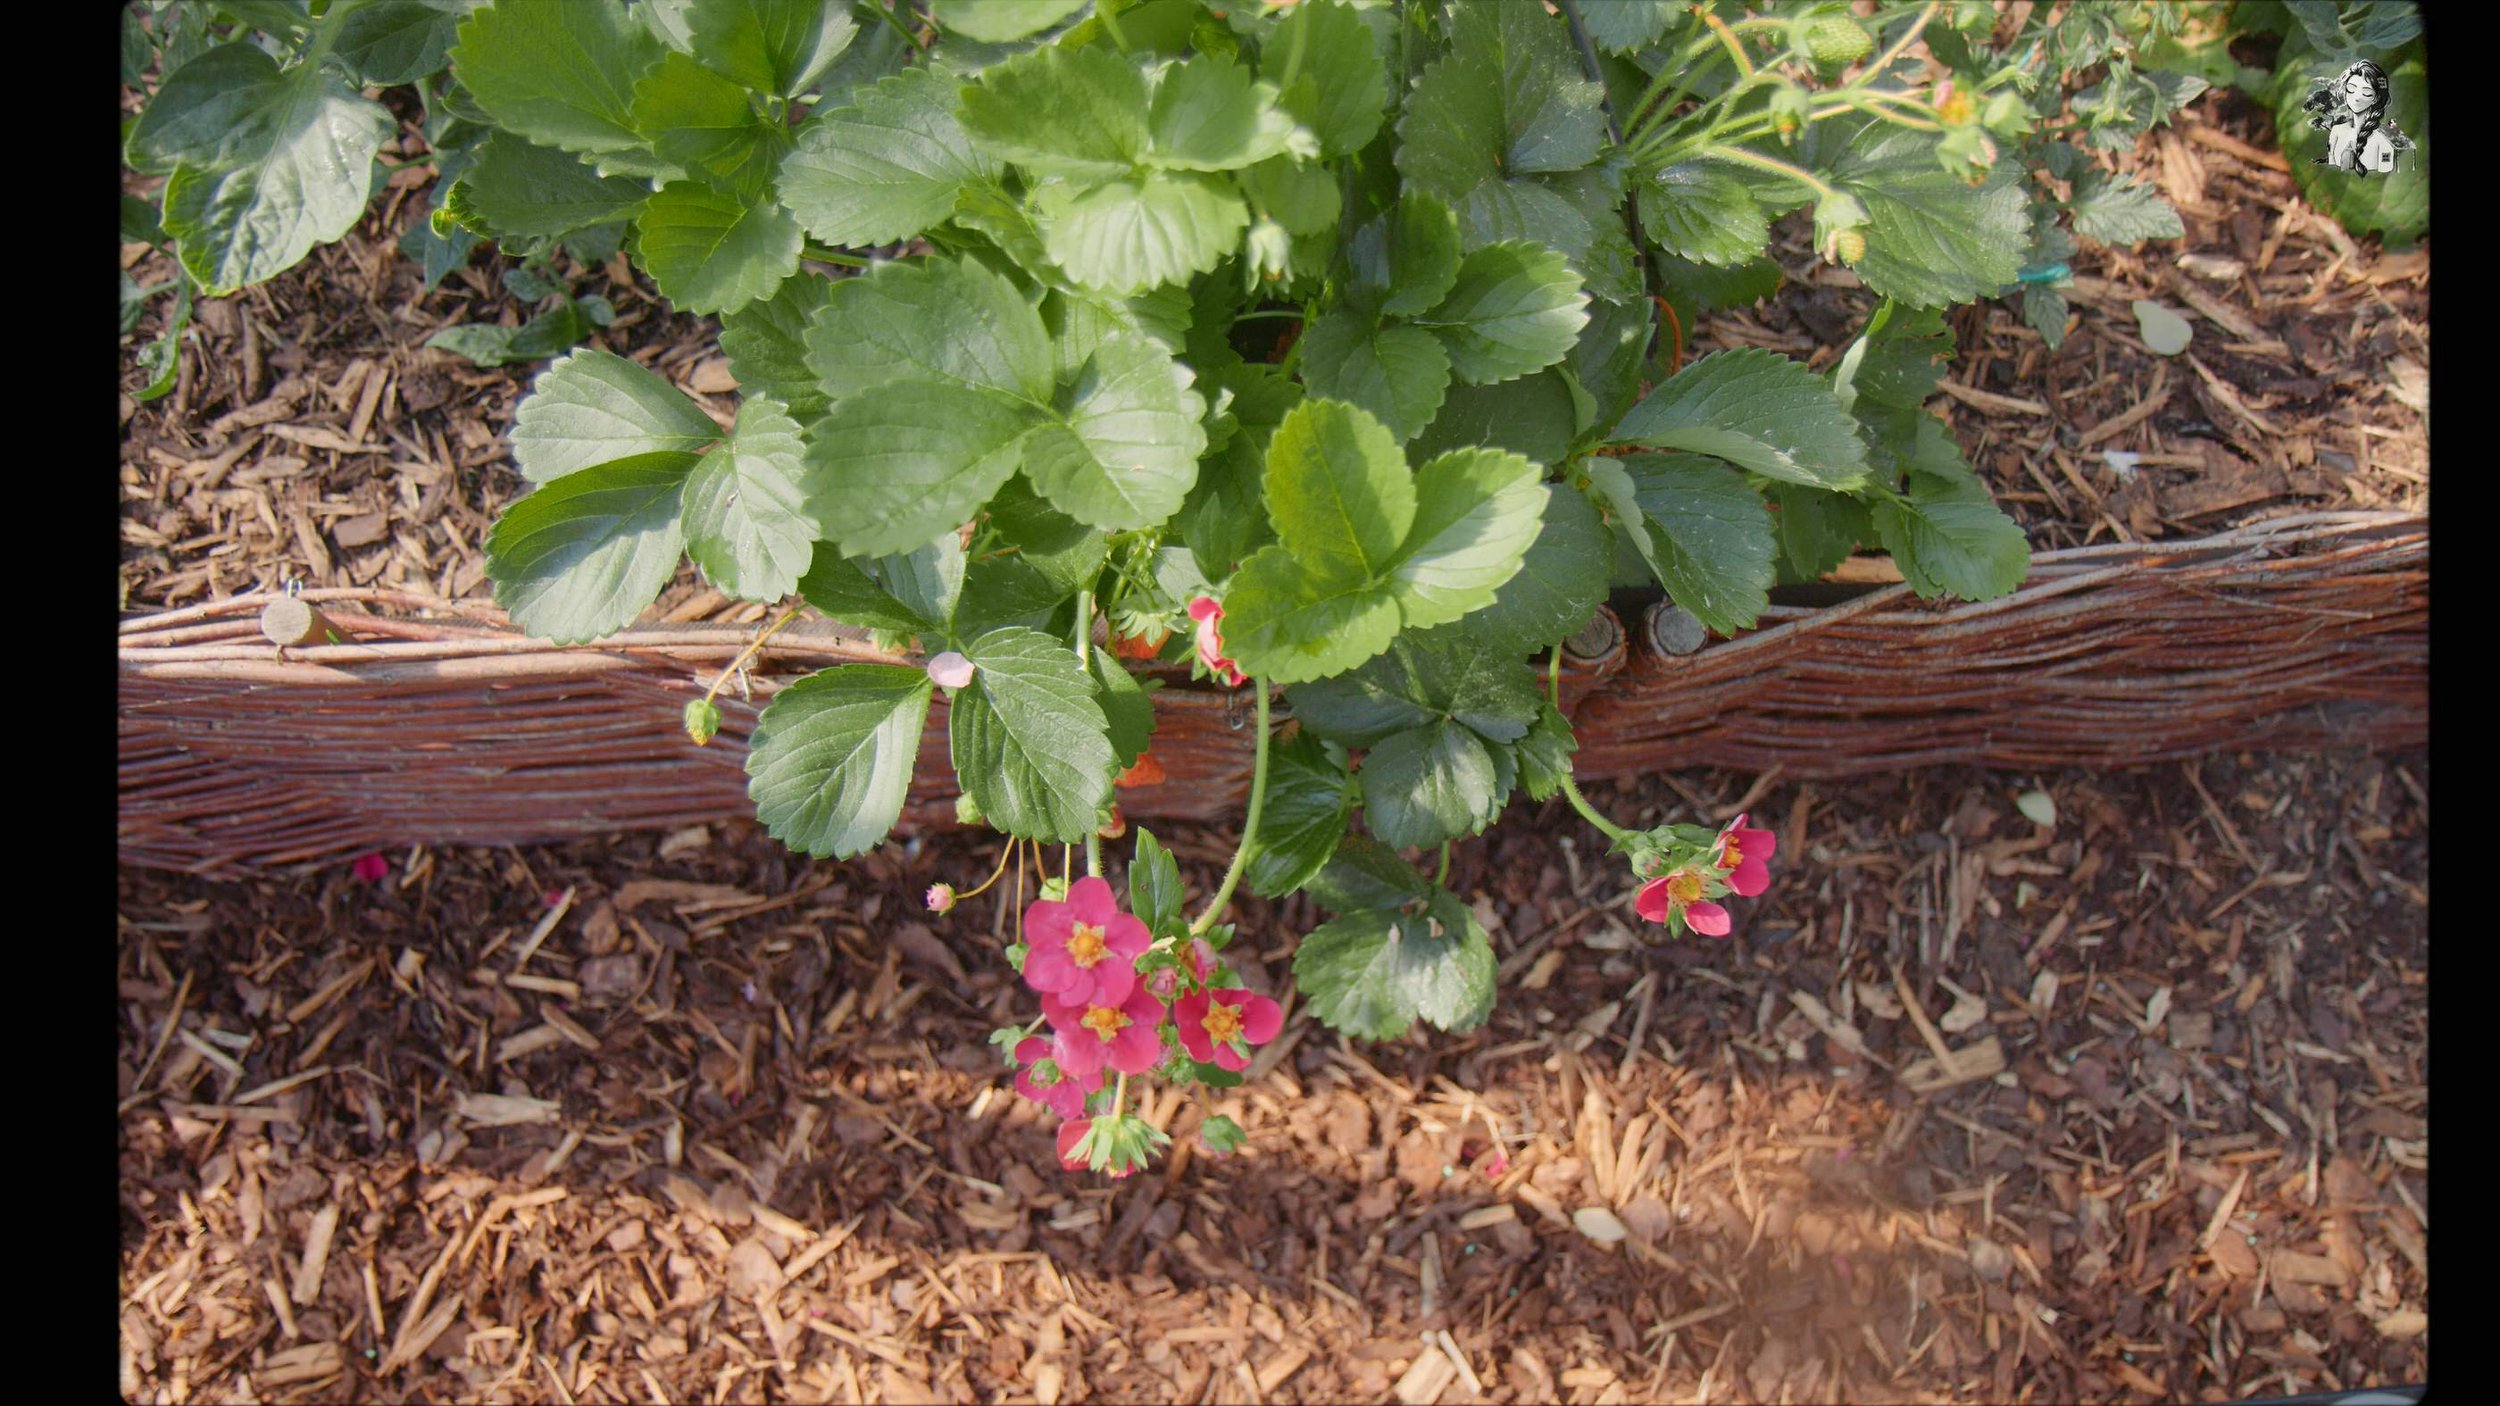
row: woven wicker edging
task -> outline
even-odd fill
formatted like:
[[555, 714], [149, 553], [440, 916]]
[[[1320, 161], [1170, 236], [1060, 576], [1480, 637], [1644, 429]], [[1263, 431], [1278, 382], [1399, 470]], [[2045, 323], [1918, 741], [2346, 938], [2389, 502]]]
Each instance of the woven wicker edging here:
[[[1942, 762], [2026, 768], [2139, 764], [2226, 749], [2412, 745], [2428, 738], [2428, 521], [2420, 515], [2344, 513], [2284, 518], [2189, 542], [2096, 547], [2041, 555], [2020, 592], [1986, 604], [1926, 605], [1897, 585], [1819, 610], [1774, 605], [1758, 631], [1681, 656], [1660, 651], [1641, 622], [1607, 652], [1565, 668], [1565, 702], [1580, 736], [1579, 772], [1602, 777], [1708, 764], [1822, 778]], [[125, 620], [120, 628], [119, 847], [124, 862], [214, 873], [324, 860], [407, 843], [514, 844], [751, 816], [742, 763], [757, 709], [785, 682], [839, 661], [895, 661], [843, 626], [794, 624], [755, 663], [752, 698], [724, 696], [720, 737], [697, 749], [677, 729], [680, 710], [751, 638], [746, 627], [683, 625], [634, 629], [587, 647], [561, 648], [515, 634], [496, 610], [382, 590], [305, 591], [355, 643], [277, 652], [257, 635], [258, 595]], [[1216, 818], [1235, 812], [1250, 769], [1243, 699], [1176, 680], [1156, 694], [1162, 783], [1121, 791], [1123, 811], [1139, 818]], [[953, 794], [941, 701], [926, 730], [905, 824], [944, 824]]]

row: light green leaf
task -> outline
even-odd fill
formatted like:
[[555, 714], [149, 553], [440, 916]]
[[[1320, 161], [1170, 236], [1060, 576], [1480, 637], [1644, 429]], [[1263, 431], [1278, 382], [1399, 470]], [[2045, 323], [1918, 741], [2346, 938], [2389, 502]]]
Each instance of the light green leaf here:
[[740, 406], [736, 426], [728, 438], [700, 460], [686, 483], [683, 521], [689, 554], [717, 588], [738, 599], [773, 603], [791, 592], [808, 568], [819, 529], [803, 483], [803, 448], [798, 425], [773, 400], [749, 397]]
[[1824, 176], [1831, 184], [1856, 196], [1867, 210], [1867, 253], [1854, 270], [1880, 295], [1914, 306], [1939, 306], [1991, 296], [2015, 279], [2032, 237], [2024, 196], [2011, 162], [1982, 186], [1972, 187], [1939, 166], [1928, 136], [1872, 120], [1850, 132], [1845, 123], [1829, 122], [1814, 127], [1806, 144], [1836, 153]]
[[823, 670], [784, 689], [761, 713], [748, 747], [749, 795], [769, 833], [796, 851], [844, 859], [864, 852], [879, 843], [896, 823], [911, 780], [933, 684], [924, 670], [888, 665], [854, 664]]
[[832, 245], [870, 246], [911, 238], [947, 218], [966, 184], [994, 177], [997, 167], [974, 152], [957, 114], [958, 86], [930, 69], [912, 69], [855, 92], [851, 105], [822, 113], [799, 129], [795, 147], [782, 161], [779, 195], [811, 235]]
[[2150, 187], [2134, 176], [2114, 176], [2093, 166], [2077, 178], [2069, 208], [2075, 233], [2106, 245], [2131, 246], [2147, 239], [2183, 239], [2185, 230], [2177, 211]]
[[1450, 7], [1450, 35], [1454, 52], [1483, 55], [1499, 69], [1501, 171], [1510, 176], [1577, 170], [1595, 161], [1605, 138], [1602, 86], [1586, 78], [1563, 18], [1537, 5], [1521, 6], [1501, 0], [1466, 0]]
[[1478, 736], [1452, 722], [1445, 721], [1392, 735], [1367, 752], [1360, 770], [1366, 826], [1384, 843], [1397, 847], [1433, 845], [1479, 831], [1497, 815], [1505, 796], [1497, 792], [1498, 775], [1492, 755]]
[[[383, 107], [350, 91], [334, 77], [309, 64], [281, 76], [273, 60], [240, 43], [205, 53], [175, 76], [206, 70], [176, 94], [178, 110], [152, 128], [144, 117], [131, 138], [131, 148], [180, 161], [163, 190], [162, 230], [176, 241], [179, 261], [205, 294], [217, 295], [269, 280], [301, 260], [314, 246], [342, 238], [364, 213], [380, 144], [396, 131], [396, 122]], [[222, 113], [234, 124], [213, 138], [200, 125]], [[168, 104], [162, 92], [147, 117]]]
[[1280, 155], [1241, 171], [1236, 178], [1255, 209], [1262, 210], [1290, 234], [1298, 236], [1316, 236], [1333, 230], [1341, 210], [1342, 197], [1335, 175], [1318, 163]]
[[1467, 616], [1460, 627], [1488, 653], [1515, 658], [1551, 646], [1583, 627], [1606, 597], [1613, 554], [1612, 538], [1584, 495], [1564, 488], [1549, 489], [1537, 537], [1523, 556], [1519, 570], [1496, 593], [1494, 603]]
[[1669, 25], [1686, 7], [1677, 0], [1601, 0], [1597, 3], [1582, 6], [1586, 28], [1594, 45], [1607, 53], [1629, 53], [1655, 43], [1664, 35]]
[[1392, 433], [1370, 414], [1340, 402], [1307, 399], [1286, 415], [1270, 442], [1265, 485], [1270, 515], [1283, 545], [1305, 567], [1331, 581], [1377, 581], [1393, 566], [1415, 518], [1416, 496], [1412, 479]]
[[1088, 0], [934, 0], [934, 16], [943, 28], [981, 43], [1006, 43], [1024, 38], [1056, 25], [1083, 8]]
[[1637, 185], [1637, 201], [1642, 228], [1649, 238], [1666, 251], [1699, 263], [1726, 266], [1739, 265], [1761, 255], [1769, 241], [1769, 219], [1742, 179], [1722, 164], [1696, 160], [1673, 165]]
[[1106, 336], [1066, 393], [1072, 403], [1061, 423], [1045, 426], [1028, 441], [1024, 469], [1036, 488], [1061, 511], [1081, 522], [1118, 531], [1160, 524], [1180, 508], [1194, 482], [1205, 440], [1203, 399], [1190, 387], [1191, 373], [1160, 346], [1135, 333], [1119, 332]]
[[1228, 180], [1195, 172], [1155, 171], [1135, 179], [1114, 179], [1095, 186], [1046, 185], [1032, 196], [1034, 218], [1049, 257], [1081, 288], [1118, 295], [1134, 294], [1211, 270], [1233, 249], [1248, 224], [1248, 207]]
[[1296, 155], [1317, 156], [1317, 147], [1306, 132], [1297, 144], [1294, 118], [1277, 108], [1274, 85], [1254, 81], [1249, 70], [1220, 57], [1203, 54], [1162, 70], [1149, 109], [1147, 162], [1169, 168], [1206, 172], [1236, 170], [1301, 147]]
[[525, 633], [559, 643], [579, 643], [615, 632], [641, 614], [674, 572], [684, 548], [680, 522], [681, 495], [696, 456], [665, 452], [645, 454], [580, 470], [540, 488], [507, 507], [490, 536], [487, 563], [496, 601]]
[[971, 260], [932, 259], [921, 261], [879, 263], [859, 276], [836, 280], [807, 334], [807, 360], [826, 394], [840, 401], [893, 381], [934, 379], [1037, 402], [1047, 401], [1052, 390], [1050, 345], [1040, 315], [1008, 279]]
[[1379, 300], [1380, 311], [1389, 316], [1411, 317], [1426, 311], [1448, 296], [1458, 277], [1461, 255], [1458, 223], [1447, 206], [1428, 194], [1410, 188], [1393, 207], [1357, 229], [1348, 251], [1357, 290]]
[[1105, 718], [1093, 686], [1063, 642], [1031, 629], [1011, 626], [988, 632], [962, 646], [977, 668], [972, 683], [955, 695], [949, 712], [953, 765], [965, 789], [991, 824], [1012, 835], [1041, 841], [1075, 842], [1095, 829], [1099, 812], [1110, 801], [1115, 766]]
[[1524, 457], [1498, 450], [1479, 448], [1453, 451], [1423, 464], [1415, 476], [1416, 511], [1407, 542], [1389, 576], [1407, 628], [1417, 629], [1447, 623], [1492, 603], [1496, 592], [1518, 570], [1524, 553], [1539, 534], [1546, 491], [1539, 466]]
[[1280, 898], [1301, 888], [1327, 864], [1345, 834], [1354, 794], [1346, 769], [1308, 732], [1298, 732], [1294, 737], [1271, 747], [1265, 803], [1243, 875], [1251, 891], [1265, 898]]
[[634, 122], [660, 157], [691, 174], [715, 182], [744, 199], [760, 196], [771, 187], [776, 165], [789, 143], [787, 129], [758, 113], [748, 89], [689, 56], [671, 51], [635, 85]]
[[1966, 600], [1985, 601], [2006, 595], [2022, 586], [2029, 566], [2028, 546], [2020, 527], [1990, 502], [1966, 497], [1939, 495], [1923, 488], [1920, 475], [1911, 476], [1912, 493], [1906, 500], [1880, 500], [1872, 509], [1876, 531], [1914, 591], [1926, 600], [1949, 594]]
[[2175, 311], [2158, 303], [2144, 299], [2135, 299], [2131, 306], [2138, 322], [2140, 335], [2148, 350], [2162, 356], [2176, 356], [2187, 348], [2193, 336], [2193, 326]]
[[856, 395], [840, 401], [809, 432], [808, 479], [821, 496], [812, 506], [843, 555], [856, 557], [906, 551], [969, 519], [1017, 469], [1023, 437], [1038, 421], [1038, 410], [994, 392], [942, 381], [924, 381], [903, 392]]
[[1498, 382], [1526, 374], [1561, 360], [1571, 350], [1587, 320], [1587, 300], [1578, 275], [1560, 254], [1539, 244], [1505, 242], [1486, 245], [1466, 255], [1449, 295], [1417, 324], [1439, 333], [1457, 376], [1473, 382]]
[[1046, 46], [985, 70], [977, 84], [963, 89], [961, 121], [975, 143], [994, 159], [1016, 163], [1040, 174], [1096, 178], [1125, 175], [1141, 162], [1148, 143], [1148, 100], [1144, 75], [1114, 49], [1090, 46], [1076, 49]]
[[1697, 455], [1630, 455], [1612, 461], [1630, 482], [1631, 495], [1647, 526], [1634, 537], [1644, 548], [1660, 582], [1681, 606], [1710, 628], [1728, 636], [1751, 627], [1768, 601], [1775, 547], [1769, 515], [1761, 497], [1734, 471]]
[[643, 140], [633, 123], [633, 89], [639, 78], [658, 65], [665, 50], [659, 40], [617, 0], [499, 0], [474, 12], [461, 24], [452, 57], [456, 75], [465, 91], [503, 128], [542, 144], [583, 153], [626, 153], [642, 148]]
[[508, 131], [493, 132], [479, 149], [476, 159], [452, 187], [445, 207], [462, 225], [503, 238], [554, 237], [635, 214], [652, 193], [646, 181], [624, 176], [602, 176], [580, 155], [537, 144]]
[[805, 359], [805, 339], [811, 319], [829, 298], [832, 280], [802, 271], [786, 280], [772, 297], [755, 301], [721, 319], [720, 346], [741, 389], [745, 394], [769, 396], [784, 403], [793, 417], [803, 423], [817, 418], [830, 401]]
[[1433, 420], [1447, 391], [1451, 375], [1449, 357], [1432, 333], [1404, 325], [1382, 326], [1350, 309], [1333, 309], [1310, 324], [1299, 343], [1300, 367], [1306, 386], [1313, 395], [1346, 401], [1373, 413], [1401, 440], [1409, 439]]
[[1439, 893], [1428, 914], [1362, 911], [1334, 919], [1303, 938], [1293, 958], [1295, 985], [1325, 1025], [1344, 1034], [1369, 1039], [1391, 1039], [1406, 1033], [1420, 1014], [1442, 1029], [1463, 1029], [1480, 1022], [1491, 1006], [1495, 964], [1490, 942], [1462, 903]]
[[803, 236], [798, 223], [775, 202], [751, 203], [693, 182], [677, 182], [654, 194], [636, 221], [635, 250], [645, 271], [682, 312], [723, 313], [768, 296], [798, 268]]
[[414, 3], [370, 4], [344, 17], [332, 51], [354, 68], [365, 86], [389, 86], [414, 83], [441, 70], [447, 60], [461, 14], [445, 7]]
[[831, 548], [815, 551], [811, 565], [796, 587], [807, 603], [832, 619], [858, 627], [909, 634], [942, 627], [942, 621], [929, 622], [894, 598], [860, 563], [840, 557]]
[[515, 416], [511, 437], [515, 457], [526, 479], [541, 484], [603, 463], [662, 452], [700, 453], [721, 437], [720, 428], [689, 398], [659, 376], [622, 357], [595, 349], [583, 349], [554, 363], [540, 375]]
[[1866, 471], [1865, 448], [1854, 423], [1835, 398], [1830, 384], [1797, 362], [1766, 349], [1747, 348], [1705, 356], [1657, 387], [1626, 415], [1610, 437], [1617, 442], [1692, 451], [1725, 459], [1751, 472], [1812, 487], [1847, 491], [1863, 484]]
[[1278, 683], [1298, 683], [1341, 673], [1387, 648], [1399, 629], [1398, 606], [1386, 588], [1367, 580], [1332, 582], [1305, 567], [1281, 544], [1261, 548], [1242, 564], [1225, 595], [1225, 643], [1230, 654], [1244, 670]]
[[747, 88], [778, 97], [794, 96], [805, 90], [850, 45], [857, 27], [846, 6], [836, 0], [692, 0], [685, 11], [692, 52], [714, 69]]
[[1324, 157], [1348, 156], [1366, 147], [1379, 128], [1386, 103], [1385, 69], [1368, 27], [1352, 8], [1336, 0], [1306, 0], [1290, 9], [1261, 49], [1261, 77], [1283, 84], [1292, 54], [1302, 55], [1292, 86], [1281, 93], [1282, 107], [1317, 137]]
[[937, 630], [951, 631], [968, 576], [968, 562], [957, 534], [950, 529], [908, 551], [884, 556], [869, 564], [886, 592], [904, 609]]

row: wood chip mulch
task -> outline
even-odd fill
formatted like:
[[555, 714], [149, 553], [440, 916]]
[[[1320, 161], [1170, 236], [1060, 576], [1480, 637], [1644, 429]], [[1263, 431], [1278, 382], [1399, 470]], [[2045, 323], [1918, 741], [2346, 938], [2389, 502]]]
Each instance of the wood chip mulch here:
[[[1598, 803], [1642, 822], [1751, 813], [1780, 835], [1774, 890], [1741, 908], [1734, 940], [1648, 946], [1623, 877], [1564, 813], [1518, 815], [1460, 851], [1452, 879], [1496, 934], [1505, 996], [1483, 1030], [1350, 1045], [1297, 1012], [1239, 1090], [1156, 1110], [1180, 1137], [1216, 1110], [1248, 1129], [1249, 1149], [1224, 1162], [1186, 1153], [1119, 1184], [1056, 1169], [1047, 1114], [1015, 1096], [984, 1037], [1030, 1007], [997, 951], [1006, 909], [984, 896], [943, 920], [916, 911], [922, 886], [986, 874], [997, 851], [962, 834], [906, 844], [845, 866], [796, 860], [748, 824], [541, 849], [398, 851], [379, 885], [339, 868], [237, 884], [127, 870], [120, 881], [121, 1388], [135, 1402], [339, 1400], [1327, 1401], [2217, 1400], [2427, 1379], [2427, 756], [2281, 758], [2045, 779], [2054, 827], [2016, 812], [2025, 781], [1964, 770], [1822, 788], [1719, 773], [1603, 790]], [[1252, 985], [1275, 991], [1315, 914], [1299, 899], [1246, 905], [1239, 958]], [[1194, 889], [1212, 886], [1230, 837], [1191, 829], [1171, 834]]]

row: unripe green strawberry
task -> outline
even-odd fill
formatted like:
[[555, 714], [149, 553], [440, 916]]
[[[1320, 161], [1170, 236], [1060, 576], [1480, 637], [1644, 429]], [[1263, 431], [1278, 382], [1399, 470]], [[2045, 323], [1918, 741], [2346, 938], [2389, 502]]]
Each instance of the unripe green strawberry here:
[[1840, 231], [1834, 236], [1833, 245], [1841, 263], [1853, 266], [1863, 258], [1867, 248], [1865, 237], [1860, 230], [1852, 228]]
[[1847, 16], [1827, 14], [1808, 22], [1803, 33], [1804, 47], [1817, 65], [1829, 69], [1838, 69], [1867, 57], [1873, 50], [1873, 38], [1855, 20]]

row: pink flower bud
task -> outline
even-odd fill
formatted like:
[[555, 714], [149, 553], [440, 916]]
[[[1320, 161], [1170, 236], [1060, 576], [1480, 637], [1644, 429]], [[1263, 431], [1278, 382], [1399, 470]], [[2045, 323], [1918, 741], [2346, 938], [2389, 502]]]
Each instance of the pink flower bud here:
[[384, 855], [376, 851], [360, 857], [354, 862], [353, 871], [356, 878], [367, 883], [379, 883], [388, 876], [390, 866]]
[[928, 911], [938, 914], [946, 913], [956, 904], [958, 897], [951, 885], [942, 882], [933, 885], [926, 891], [925, 900]]
[[975, 674], [975, 666], [964, 654], [954, 651], [946, 651], [933, 657], [927, 662], [926, 670], [935, 683], [949, 689], [959, 689], [969, 684]]

